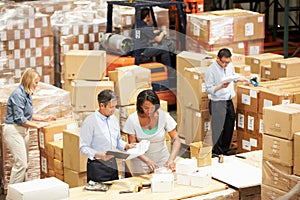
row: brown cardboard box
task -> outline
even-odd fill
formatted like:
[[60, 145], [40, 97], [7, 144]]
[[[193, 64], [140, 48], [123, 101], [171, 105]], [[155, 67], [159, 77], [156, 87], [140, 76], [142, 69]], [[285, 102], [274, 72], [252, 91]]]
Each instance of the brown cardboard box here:
[[281, 59], [285, 58], [281, 55], [276, 54], [272, 53], [262, 53], [264, 54], [252, 55], [246, 56], [245, 60], [245, 64], [250, 65], [251, 69], [251, 73], [256, 74], [261, 74], [261, 66], [264, 65], [271, 65], [271, 61], [277, 59]]
[[298, 57], [294, 57], [292, 58], [280, 59], [271, 61], [270, 78], [273, 79], [277, 79], [281, 77], [285, 77], [300, 76], [300, 58]]
[[[235, 68], [236, 66], [237, 65], [245, 65], [245, 56], [244, 54], [232, 53], [231, 60], [231, 61], [234, 66]], [[218, 51], [207, 51], [206, 53], [214, 59], [218, 58], [217, 57]], [[250, 67], [249, 65], [249, 70], [247, 71], [250, 71]], [[234, 72], [238, 73], [240, 72], [236, 71]]]
[[64, 174], [63, 167], [63, 161], [59, 160], [58, 160], [54, 158], [54, 170], [55, 174], [59, 174], [63, 175]]
[[72, 79], [93, 80], [102, 80], [103, 76], [105, 76], [106, 64], [106, 52], [101, 50], [71, 50], [65, 54], [65, 61], [64, 65], [65, 71], [65, 79]]
[[202, 142], [195, 142], [190, 144], [190, 150], [191, 154], [190, 156], [191, 158], [195, 157], [197, 160], [198, 167], [204, 166], [211, 165], [212, 150], [212, 146]]
[[242, 153], [257, 150], [261, 150], [262, 148], [263, 143], [262, 136], [260, 133], [256, 133], [252, 134], [246, 132], [240, 131], [238, 130], [237, 136], [238, 140], [237, 139], [238, 145], [237, 149], [238, 153]]
[[237, 108], [242, 110], [254, 112], [257, 112], [259, 107], [259, 103], [260, 87], [254, 87], [250, 86], [238, 85], [237, 88]]
[[262, 184], [261, 187], [261, 199], [264, 200], [272, 200], [277, 199], [282, 196], [286, 194], [287, 193], [283, 191], [273, 187], [267, 186], [269, 185]]
[[178, 133], [183, 136], [184, 136], [186, 145], [187, 144], [189, 144], [193, 142], [203, 141], [207, 133], [211, 130], [210, 125], [210, 115], [208, 110], [205, 110], [201, 111], [192, 109], [185, 107], [181, 112], [182, 116], [180, 125], [178, 127]]
[[263, 88], [260, 90], [259, 105], [258, 112], [261, 113], [263, 113], [263, 108], [276, 105], [283, 104], [289, 104], [293, 103], [293, 94], [288, 92], [282, 91], [273, 91], [269, 89]]
[[54, 158], [58, 160], [63, 161], [63, 141], [61, 140], [59, 141], [57, 141], [54, 146]]
[[300, 105], [298, 104], [288, 104], [286, 105], [278, 105], [264, 108], [263, 117], [264, 115], [264, 131], [269, 135], [271, 135], [291, 140], [293, 139], [293, 134], [300, 131], [300, 126], [299, 122], [300, 118]]
[[65, 130], [63, 133], [64, 140], [63, 141], [63, 159], [64, 167], [73, 170], [77, 172], [85, 172], [86, 170], [87, 158], [82, 154], [81, 153], [79, 149], [80, 145], [80, 140], [78, 131]]
[[263, 136], [263, 157], [264, 159], [279, 163], [283, 165], [289, 166], [293, 166], [293, 141], [288, 140], [273, 136], [265, 134]]
[[245, 120], [246, 124], [245, 128], [246, 132], [251, 134], [255, 134], [259, 133], [260, 124], [258, 116], [258, 113], [256, 112], [246, 111], [245, 116], [246, 117]]
[[69, 184], [70, 189], [71, 188], [75, 187], [82, 186], [86, 185], [87, 181], [86, 172], [77, 172], [73, 170], [66, 168], [64, 168], [64, 181]]
[[289, 166], [285, 166], [278, 163], [273, 162], [263, 159], [262, 166], [262, 183], [264, 184], [287, 192], [291, 190], [297, 183], [298, 182], [292, 179], [291, 176], [293, 171], [293, 167]]
[[298, 133], [294, 133], [294, 166], [293, 170], [294, 174], [300, 176], [300, 153], [299, 148], [300, 150], [300, 132], [296, 132]]
[[97, 98], [99, 93], [104, 90], [107, 89], [114, 91], [114, 83], [111, 81], [93, 81], [79, 80], [75, 80], [71, 82], [73, 89], [73, 90], [71, 94], [72, 96], [71, 100], [75, 111], [94, 111], [99, 107]]

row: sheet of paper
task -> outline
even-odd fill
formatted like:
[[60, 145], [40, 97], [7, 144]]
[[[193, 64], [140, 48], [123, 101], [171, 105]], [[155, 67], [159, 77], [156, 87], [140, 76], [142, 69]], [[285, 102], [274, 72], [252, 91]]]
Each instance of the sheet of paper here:
[[238, 80], [240, 76], [238, 75], [232, 75], [234, 76], [229, 76], [222, 78], [221, 82], [222, 84], [234, 81]]

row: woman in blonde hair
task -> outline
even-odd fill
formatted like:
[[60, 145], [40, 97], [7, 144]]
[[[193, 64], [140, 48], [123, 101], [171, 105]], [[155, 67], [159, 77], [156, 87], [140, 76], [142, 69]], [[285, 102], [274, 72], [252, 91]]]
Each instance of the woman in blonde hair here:
[[[5, 121], [4, 132], [4, 140], [7, 146], [11, 152], [14, 158], [14, 163], [11, 171], [10, 180], [10, 184], [17, 183], [25, 181], [27, 166], [28, 168], [28, 155], [29, 133], [29, 128], [40, 128], [48, 124], [44, 122], [55, 120], [56, 120], [56, 117], [51, 115], [46, 117], [40, 116], [33, 114], [33, 110], [32, 95], [38, 84], [40, 78], [37, 72], [32, 69], [27, 69], [23, 74], [21, 78], [20, 84], [12, 93], [9, 98], [7, 102], [7, 112]], [[31, 120], [43, 122], [43, 123], [36, 123]]]

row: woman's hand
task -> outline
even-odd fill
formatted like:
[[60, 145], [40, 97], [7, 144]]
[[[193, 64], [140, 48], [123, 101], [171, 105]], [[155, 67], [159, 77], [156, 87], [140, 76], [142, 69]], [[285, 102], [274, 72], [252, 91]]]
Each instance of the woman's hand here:
[[130, 148], [135, 148], [136, 147], [136, 143], [127, 143], [125, 146], [125, 150], [132, 149]]
[[48, 116], [46, 116], [43, 120], [44, 122], [55, 121], [56, 120], [56, 116], [50, 115]]
[[176, 165], [174, 162], [175, 161], [170, 161], [168, 160], [164, 165], [166, 168], [172, 170], [172, 172], [174, 172], [176, 168], [175, 169]]
[[154, 172], [155, 169], [159, 168], [159, 167], [156, 163], [151, 160], [149, 160], [145, 162], [150, 170], [150, 172]]

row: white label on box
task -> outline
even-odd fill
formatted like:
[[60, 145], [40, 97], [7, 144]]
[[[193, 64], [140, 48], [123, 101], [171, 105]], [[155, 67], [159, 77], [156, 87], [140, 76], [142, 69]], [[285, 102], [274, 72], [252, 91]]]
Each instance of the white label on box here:
[[250, 138], [250, 145], [254, 147], [257, 147], [257, 140], [253, 138]]
[[1, 57], [2, 59], [6, 59], [6, 55], [7, 57], [6, 51], [1, 51]]
[[63, 35], [69, 35], [69, 33], [70, 31], [68, 26], [64, 26], [63, 28], [62, 26], [62, 31]]
[[284, 64], [280, 64], [280, 68], [282, 69], [286, 69], [286, 65]]
[[30, 65], [31, 67], [35, 67], [36, 65], [36, 58], [35, 57], [31, 57], [30, 60]]
[[24, 36], [27, 40], [28, 39], [31, 37], [30, 30], [31, 29], [25, 29], [24, 32]]
[[21, 41], [20, 39], [19, 46], [20, 44], [20, 49], [25, 49], [26, 43], [24, 39], [22, 39]]
[[88, 34], [89, 33], [89, 29], [87, 25], [83, 25], [83, 34]]
[[48, 56], [44, 56], [44, 64], [45, 66], [49, 66], [50, 64], [50, 57]]
[[44, 134], [41, 130], [39, 137], [40, 136], [39, 138], [40, 142], [40, 148], [45, 148], [45, 139]]
[[44, 81], [42, 82], [50, 84], [50, 76], [48, 75], [44, 75], [46, 76], [42, 76], [44, 77]]
[[256, 21], [260, 23], [263, 22], [263, 17], [261, 16], [257, 18], [259, 19]]
[[31, 56], [31, 49], [25, 49], [25, 58], [30, 58]]
[[270, 75], [270, 70], [265, 70], [265, 75]]
[[129, 30], [124, 30], [123, 33], [124, 36], [130, 37], [130, 34]]
[[210, 126], [210, 122], [204, 122], [204, 131], [206, 132], [211, 130]]
[[244, 42], [239, 42], [238, 45], [239, 50], [240, 49], [244, 49]]
[[94, 42], [95, 40], [95, 36], [92, 32], [90, 35], [89, 33], [89, 42]]
[[[8, 50], [13, 50], [14, 48], [14, 42], [16, 41], [12, 40], [8, 42]], [[2, 48], [1, 47], [1, 49], [2, 49]]]
[[48, 173], [47, 170], [47, 159], [45, 157], [41, 156], [41, 164], [42, 172], [47, 173]]
[[194, 36], [200, 36], [200, 27], [196, 25], [194, 25], [194, 28], [193, 32]]
[[251, 146], [250, 142], [246, 140], [242, 140], [242, 149], [244, 149], [250, 151], [251, 151]]
[[83, 46], [84, 51], [85, 50], [89, 50], [89, 44], [84, 43]]
[[42, 20], [42, 26], [44, 27], [48, 27], [49, 25], [48, 26], [48, 21], [47, 17], [43, 17]]
[[0, 41], [0, 51], [3, 51], [4, 49], [4, 43]]
[[35, 26], [34, 19], [29, 19], [29, 28], [34, 28]]
[[273, 105], [271, 104], [273, 104], [271, 100], [264, 99], [263, 103], [263, 107], [269, 107]]
[[99, 31], [98, 25], [96, 24], [94, 24], [93, 27], [93, 33], [98, 33]]
[[21, 35], [20, 30], [15, 30], [14, 33], [14, 39], [17, 40], [21, 38]]
[[16, 69], [15, 72], [15, 77], [17, 78], [21, 78], [21, 70], [20, 69]]
[[264, 133], [263, 126], [263, 119], [260, 119], [259, 122], [259, 133]]
[[20, 68], [25, 68], [26, 63], [25, 58], [21, 58], [19, 61]]
[[246, 23], [245, 26], [245, 36], [250, 36], [254, 35], [254, 24], [252, 23]]
[[246, 66], [245, 68], [244, 66], [244, 71], [250, 71], [251, 70], [250, 66]]
[[285, 105], [290, 104], [290, 100], [288, 99], [286, 100], [282, 100], [282, 104]]
[[100, 49], [100, 45], [99, 42], [95, 42], [94, 45], [94, 50], [99, 50]]
[[3, 41], [7, 40], [7, 36], [6, 31], [2, 31], [1, 33], [0, 31], [0, 37], [2, 41]]
[[126, 16], [126, 25], [131, 25], [132, 19], [132, 17], [130, 16]]
[[46, 12], [49, 13], [55, 12], [54, 11], [54, 7], [52, 6], [47, 6], [46, 8]]
[[257, 96], [257, 91], [255, 90], [250, 90], [250, 96], [251, 98], [255, 98], [256, 100]]
[[247, 125], [248, 130], [254, 131], [254, 117], [253, 117], [249, 115], [248, 116], [248, 127]]
[[83, 44], [84, 42], [84, 35], [79, 35], [79, 42], [78, 40], [79, 44]]
[[15, 50], [14, 51], [14, 58], [16, 59], [20, 59], [20, 51], [21, 50], [17, 49]]
[[23, 18], [21, 21], [21, 19], [17, 21], [18, 25], [18, 29], [24, 29]]
[[8, 30], [12, 30], [13, 28], [13, 20], [7, 20], [6, 29]]
[[241, 99], [242, 103], [243, 104], [250, 105], [251, 101], [250, 96], [248, 95], [242, 94], [242, 101]]
[[194, 74], [193, 78], [196, 80], [198, 80], [199, 79], [199, 75], [195, 74]]
[[63, 133], [56, 133], [58, 134], [54, 134], [54, 141], [59, 141], [63, 139]]
[[255, 55], [260, 54], [260, 46], [250, 46], [249, 49], [249, 55]]
[[206, 84], [204, 83], [202, 83], [202, 92], [206, 92]]
[[253, 62], [255, 64], [259, 64], [259, 60], [258, 59], [254, 59]]
[[[63, 53], [65, 53], [66, 54], [69, 50], [69, 45], [63, 45]], [[78, 50], [77, 48], [76, 50]], [[74, 46], [74, 45], [73, 44], [73, 46]]]
[[40, 47], [36, 48], [35, 56], [37, 57], [41, 57], [42, 55], [42, 51]]
[[75, 50], [79, 50], [79, 44], [73, 44], [73, 49]]
[[37, 74], [38, 73], [41, 77], [42, 73], [42, 67], [36, 67]]
[[50, 45], [50, 38], [48, 37], [44, 37], [43, 39], [43, 43], [45, 47], [49, 47]]
[[76, 25], [74, 25], [73, 28], [73, 35], [78, 35], [79, 33], [79, 27]]
[[36, 38], [40, 38], [41, 36], [41, 28], [35, 28], [35, 36]]
[[30, 39], [30, 48], [36, 48], [36, 39]]
[[10, 60], [9, 59], [8, 64], [9, 69], [15, 69], [15, 60]]
[[239, 113], [238, 114], [238, 127], [240, 128], [244, 128], [244, 115]]

